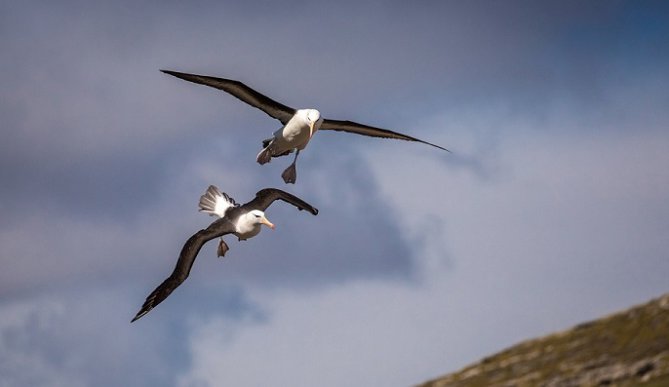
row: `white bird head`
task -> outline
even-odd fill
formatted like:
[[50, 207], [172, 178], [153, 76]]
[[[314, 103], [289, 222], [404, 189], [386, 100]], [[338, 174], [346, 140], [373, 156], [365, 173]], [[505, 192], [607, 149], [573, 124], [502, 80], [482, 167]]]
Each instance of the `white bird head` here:
[[264, 212], [259, 210], [253, 210], [248, 213], [246, 217], [248, 221], [255, 225], [256, 224], [263, 224], [267, 226], [272, 229], [274, 229], [275, 225], [268, 220], [265, 216]]
[[323, 120], [319, 111], [315, 109], [304, 109], [305, 117], [310, 129], [310, 138], [318, 130]]
[[318, 110], [314, 109], [306, 109], [307, 116], [307, 120], [308, 120], [315, 123], [316, 122], [321, 118], [320, 113]]

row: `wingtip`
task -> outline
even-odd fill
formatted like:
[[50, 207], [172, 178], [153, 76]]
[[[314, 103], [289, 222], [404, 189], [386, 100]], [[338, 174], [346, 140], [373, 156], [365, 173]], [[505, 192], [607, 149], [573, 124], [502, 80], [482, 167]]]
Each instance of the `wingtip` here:
[[185, 79], [185, 77], [190, 76], [190, 74], [174, 71], [170, 70], [160, 69], [160, 71], [164, 73], [181, 79]]
[[430, 145], [437, 148], [445, 151], [449, 153], [451, 153], [453, 152], [448, 149], [439, 145], [438, 145], [428, 142], [420, 140], [417, 140], [424, 143], [425, 144]]
[[313, 208], [312, 214], [314, 215], [318, 215], [319, 211], [317, 208]]
[[132, 323], [136, 321], [142, 317], [146, 314], [148, 313], [148, 309], [147, 311], [143, 310], [140, 310], [134, 317], [130, 322]]

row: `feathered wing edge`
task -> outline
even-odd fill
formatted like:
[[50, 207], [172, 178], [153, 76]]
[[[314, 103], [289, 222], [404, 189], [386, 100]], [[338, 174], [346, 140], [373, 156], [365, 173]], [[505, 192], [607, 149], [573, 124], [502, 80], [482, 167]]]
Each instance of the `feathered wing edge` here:
[[345, 121], [325, 119], [318, 130], [328, 130], [341, 131], [379, 138], [387, 138], [418, 142], [438, 148], [448, 152], [452, 152], [451, 151], [443, 147], [411, 136], [385, 129], [365, 125], [350, 121]]
[[146, 299], [141, 308], [131, 321], [133, 322], [144, 316], [164, 300], [182, 283], [187, 279], [194, 262], [202, 246], [207, 242], [213, 239], [234, 231], [231, 224], [225, 219], [219, 219], [205, 229], [199, 231], [193, 235], [187, 240], [182, 249], [175, 267], [171, 275], [160, 284]]
[[267, 188], [257, 192], [255, 198], [242, 206], [251, 209], [258, 209], [264, 211], [276, 200], [281, 200], [293, 205], [300, 210], [305, 210], [314, 215], [318, 215], [318, 209], [301, 199], [287, 192], [273, 188]]
[[229, 79], [200, 75], [184, 73], [167, 70], [159, 70], [162, 72], [190, 82], [204, 85], [218, 89], [226, 92], [246, 103], [261, 110], [273, 118], [277, 119], [285, 125], [295, 113], [295, 109], [278, 102], [262, 94], [243, 83], [239, 81]]

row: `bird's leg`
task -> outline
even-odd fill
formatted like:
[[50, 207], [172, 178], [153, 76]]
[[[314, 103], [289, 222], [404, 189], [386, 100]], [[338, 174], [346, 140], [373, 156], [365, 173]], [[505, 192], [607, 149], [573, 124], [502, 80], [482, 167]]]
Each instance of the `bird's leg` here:
[[289, 184], [292, 183], [294, 184], [296, 181], [296, 161], [298, 156], [300, 152], [299, 148], [296, 152], [295, 157], [292, 163], [284, 171], [281, 175], [285, 183]]
[[224, 242], [223, 238], [220, 238], [220, 242], [217, 251], [217, 256], [222, 258], [229, 249], [228, 245]]

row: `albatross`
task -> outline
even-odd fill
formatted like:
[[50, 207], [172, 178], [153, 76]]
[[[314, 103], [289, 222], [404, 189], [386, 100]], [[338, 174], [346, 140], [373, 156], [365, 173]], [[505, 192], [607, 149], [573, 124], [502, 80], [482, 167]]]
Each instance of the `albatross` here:
[[206, 242], [219, 237], [221, 238], [217, 254], [222, 257], [229, 248], [222, 238], [226, 234], [234, 234], [240, 240], [246, 240], [258, 234], [261, 230], [261, 226], [265, 225], [272, 229], [276, 228], [265, 216], [264, 212], [275, 200], [282, 200], [296, 207], [300, 210], [306, 210], [314, 215], [318, 215], [318, 210], [298, 197], [279, 189], [269, 188], [258, 191], [254, 199], [243, 205], [239, 205], [229, 196], [212, 184], [200, 199], [199, 210], [220, 218], [213, 222], [206, 228], [197, 232], [186, 241], [182, 249], [175, 267], [171, 275], [166, 279], [147, 297], [140, 310], [131, 321], [132, 323], [142, 317], [163, 301], [179, 286], [185, 281], [201, 248]]
[[264, 95], [239, 81], [209, 76], [190, 74], [167, 70], [159, 70], [165, 73], [187, 81], [208, 86], [225, 91], [244, 102], [263, 111], [271, 117], [280, 121], [284, 126], [274, 132], [271, 138], [263, 140], [262, 145], [263, 149], [258, 153], [256, 160], [261, 165], [270, 162], [272, 158], [283, 156], [296, 152], [293, 161], [281, 175], [285, 183], [296, 183], [296, 162], [299, 154], [307, 145], [317, 130], [329, 130], [340, 131], [375, 137], [397, 139], [422, 143], [450, 152], [448, 149], [419, 139], [411, 136], [389, 130], [361, 124], [350, 121], [324, 119], [317, 109], [295, 109], [274, 100]]

